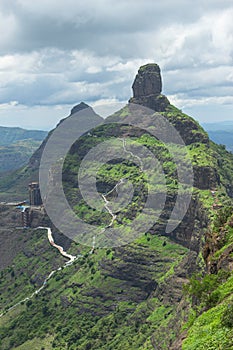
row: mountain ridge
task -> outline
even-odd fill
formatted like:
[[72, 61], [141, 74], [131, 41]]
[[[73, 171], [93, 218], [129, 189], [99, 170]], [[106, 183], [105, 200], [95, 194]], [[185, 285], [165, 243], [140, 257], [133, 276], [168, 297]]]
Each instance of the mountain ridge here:
[[[194, 170], [194, 189], [190, 205], [182, 223], [170, 234], [165, 233], [166, 223], [175, 204], [179, 181], [175, 165], [165, 145], [145, 130], [127, 126], [124, 122], [129, 114], [128, 105], [108, 118], [106, 123], [92, 130], [90, 135], [86, 134], [73, 144], [66, 158], [63, 169], [63, 187], [71, 207], [79, 217], [91, 224], [107, 226], [112, 219], [106, 210], [100, 213], [91, 209], [83, 199], [78, 186], [77, 175], [80, 163], [90, 149], [106, 140], [123, 137], [134, 140], [146, 147], [157, 157], [163, 168], [167, 189], [167, 197], [164, 209], [157, 223], [144, 235], [130, 244], [117, 248], [95, 249], [90, 256], [88, 248], [70, 241], [59, 233], [43, 211], [35, 212], [32, 221], [32, 228], [36, 228], [38, 223], [52, 227], [60, 246], [66, 244], [70, 254], [82, 253], [82, 257], [71, 266], [57, 272], [40, 294], [28, 303], [22, 305], [11, 314], [7, 312], [0, 321], [2, 328], [1, 346], [5, 349], [36, 349], [37, 339], [46, 350], [54, 349], [85, 350], [94, 348], [104, 350], [151, 350], [155, 349], [192, 350], [224, 346], [231, 350], [232, 340], [231, 319], [227, 308], [232, 306], [232, 254], [233, 234], [232, 230], [233, 156], [223, 148], [210, 141], [207, 134], [195, 120], [168, 103], [164, 108], [164, 98], [160, 101], [161, 84], [154, 94], [150, 89], [162, 79], [154, 74], [156, 81], [144, 90], [146, 95], [136, 97], [141, 104], [158, 106], [152, 115], [155, 119], [158, 112], [177, 128], [185, 141]], [[3, 271], [0, 287], [3, 297], [1, 303], [3, 308], [11, 305], [23, 295], [38, 287], [48, 271], [45, 266], [46, 260], [57, 266], [56, 254], [51, 258], [51, 250], [46, 246], [43, 234], [29, 229], [27, 243]], [[97, 177], [97, 188], [99, 193], [106, 194], [126, 175], [131, 179], [135, 189], [132, 203], [121, 213], [117, 215], [117, 225], [127, 225], [143, 207], [147, 193], [145, 180], [134, 162], [122, 162], [118, 161], [103, 165]], [[29, 176], [36, 176], [43, 145], [23, 172], [17, 174], [17, 181], [23, 177], [25, 182], [29, 180]], [[1, 206], [5, 225], [12, 220], [14, 212], [6, 206]], [[143, 87], [148, 65], [140, 68]], [[38, 247], [43, 264], [37, 266], [38, 255], [35, 247]], [[148, 126], [148, 120], [141, 117], [142, 125]], [[158, 72], [157, 64], [148, 67]], [[15, 290], [10, 287], [13, 283], [19, 284]], [[56, 178], [55, 170], [51, 177]], [[14, 232], [16, 241], [19, 236]]]
[[17, 127], [4, 127], [0, 126], [0, 172], [7, 172], [15, 170], [27, 164], [27, 163], [31, 156], [36, 150], [47, 135], [47, 132], [38, 130], [28, 130]]
[[25, 140], [28, 139], [32, 139], [36, 141], [43, 141], [43, 139], [47, 136], [47, 132], [46, 131], [38, 130], [33, 130], [25, 129], [18, 127], [6, 127], [0, 126], [0, 146], [8, 146], [19, 141]]

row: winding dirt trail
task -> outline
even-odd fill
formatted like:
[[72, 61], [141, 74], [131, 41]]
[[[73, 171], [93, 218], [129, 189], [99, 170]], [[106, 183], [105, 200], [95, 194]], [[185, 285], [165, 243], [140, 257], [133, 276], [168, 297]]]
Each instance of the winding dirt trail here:
[[[51, 228], [49, 227], [44, 227], [40, 226], [35, 229], [40, 229], [47, 230], [47, 234], [49, 242], [53, 247], [57, 249], [62, 256], [69, 259], [63, 266], [51, 271], [44, 281], [41, 287], [34, 291], [30, 296], [25, 298], [9, 308], [0, 314], [0, 318], [7, 313], [14, 309], [22, 303], [27, 301], [31, 299], [36, 295], [40, 293], [46, 286], [49, 279], [58, 271], [73, 264], [78, 258], [82, 257], [82, 255], [73, 256], [73, 255], [67, 253], [62, 246], [57, 245], [54, 241]], [[109, 207], [109, 202], [106, 197], [115, 190], [117, 191], [117, 187], [121, 185], [124, 181], [124, 179], [120, 179], [120, 180], [113, 189], [104, 195], [102, 193], [102, 197], [105, 203], [105, 207], [108, 212], [112, 217], [110, 224], [103, 228], [103, 232], [108, 228], [112, 226], [117, 217], [112, 211]], [[134, 154], [126, 148], [126, 138], [122, 139], [123, 143], [123, 147], [124, 151], [132, 156], [132, 157], [137, 158], [140, 164], [140, 170], [143, 171], [143, 165], [140, 157]], [[92, 247], [89, 254], [93, 254], [95, 250], [96, 240], [96, 236], [93, 236], [93, 242]], [[13, 202], [12, 205], [16, 205]]]
[[[123, 178], [118, 182], [114, 188], [104, 195], [104, 194], [101, 195], [105, 203], [105, 208], [107, 211], [112, 217], [112, 219], [109, 225], [108, 225], [100, 232], [103, 233], [104, 233], [106, 229], [112, 227], [117, 217], [117, 215], [113, 213], [109, 205], [110, 202], [107, 200], [107, 196], [117, 189], [120, 185], [124, 183], [125, 179]], [[127, 150], [126, 146], [126, 139], [124, 138], [122, 138], [124, 152], [129, 154], [134, 158], [136, 158], [139, 162], [140, 166], [139, 167], [140, 171], [143, 172], [143, 165], [142, 161], [140, 157], [129, 150]], [[95, 235], [93, 238], [93, 246], [91, 251], [90, 254], [93, 254], [95, 249], [95, 245], [96, 237]]]
[[51, 228], [47, 227], [43, 227], [39, 226], [41, 227], [37, 227], [37, 229], [46, 229], [47, 231], [48, 239], [50, 244], [57, 249], [58, 249], [59, 253], [70, 260], [65, 264], [71, 263], [78, 257], [71, 255], [64, 251], [63, 247], [58, 245], [54, 242], [54, 239], [52, 235], [52, 231]]
[[105, 207], [109, 213], [112, 217], [112, 219], [109, 225], [105, 227], [105, 229], [111, 227], [113, 224], [117, 216], [115, 215], [109, 207], [108, 204], [109, 206], [109, 202], [106, 198], [106, 195], [103, 195], [102, 193], [102, 198], [104, 199], [105, 203]]
[[124, 138], [120, 140], [124, 141], [123, 142], [123, 148], [125, 152], [129, 154], [134, 158], [138, 159], [138, 160], [140, 164], [140, 171], [143, 171], [143, 164], [141, 158], [137, 155], [128, 150], [127, 151], [126, 144], [126, 139]]
[[34, 230], [39, 229], [47, 230], [47, 232], [49, 243], [59, 251], [61, 255], [69, 259], [64, 265], [60, 267], [55, 270], [52, 270], [49, 274], [44, 280], [42, 286], [35, 291], [29, 296], [21, 300], [0, 314], [0, 318], [1, 317], [7, 313], [14, 309], [22, 303], [23, 303], [31, 299], [36, 295], [40, 293], [46, 286], [49, 279], [58, 271], [62, 270], [62, 268], [68, 267], [74, 263], [74, 261], [83, 256], [81, 255], [75, 256], [71, 255], [64, 251], [63, 247], [57, 245], [54, 241], [51, 228], [47, 227], [43, 227], [39, 226]]

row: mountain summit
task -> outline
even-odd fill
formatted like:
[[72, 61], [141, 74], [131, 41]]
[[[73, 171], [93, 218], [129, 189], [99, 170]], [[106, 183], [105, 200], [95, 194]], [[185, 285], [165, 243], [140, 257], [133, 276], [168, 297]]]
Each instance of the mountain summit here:
[[[151, 108], [149, 116], [136, 105], [127, 105], [104, 121], [88, 106], [83, 103], [74, 107], [65, 122], [73, 120], [77, 111], [78, 127], [72, 127], [72, 133], [89, 123], [90, 127], [72, 145], [66, 157], [57, 157], [48, 172], [48, 195], [52, 185], [54, 189], [54, 200], [50, 209], [56, 209], [58, 203], [62, 202], [58, 191], [61, 187], [71, 208], [58, 208], [58, 216], [65, 228], [70, 229], [69, 214], [71, 210], [82, 220], [77, 228], [81, 232], [79, 244], [70, 240], [57, 229], [46, 213], [46, 208], [21, 206], [17, 209], [12, 204], [12, 200], [22, 203], [27, 197], [28, 183], [38, 181], [39, 164], [46, 140], [32, 157], [28, 165], [0, 181], [0, 196], [7, 201], [0, 204], [1, 219], [0, 250], [0, 324], [0, 349], [9, 350], [23, 349], [70, 350], [106, 349], [123, 350], [177, 350], [232, 349], [233, 325], [233, 154], [227, 152], [224, 147], [210, 141], [207, 134], [196, 121], [171, 104], [161, 93], [162, 83], [159, 66], [153, 63], [140, 67], [133, 84], [133, 96], [129, 101]], [[165, 143], [162, 138], [153, 136], [153, 120], [157, 131], [165, 125], [156, 123], [160, 116], [164, 117], [180, 134], [186, 145], [187, 155], [182, 154], [180, 146], [173, 142]], [[189, 158], [192, 164], [194, 177], [192, 197], [189, 206], [185, 200], [187, 186], [183, 180]], [[179, 224], [174, 231], [166, 233], [166, 228], [174, 208], [187, 210], [181, 223], [175, 218], [174, 222]], [[166, 199], [157, 221], [151, 211], [155, 203], [165, 193]], [[59, 134], [54, 148], [64, 141], [74, 140], [69, 129], [64, 135]], [[25, 214], [24, 209], [28, 209], [29, 228], [18, 228]], [[108, 228], [121, 229], [120, 246], [116, 244], [117, 234]], [[90, 183], [84, 183], [80, 186], [80, 169], [83, 169], [83, 178], [90, 179]], [[92, 226], [94, 231], [82, 230], [82, 221]], [[104, 206], [99, 209], [94, 203], [99, 196]], [[143, 228], [143, 235], [136, 237], [134, 228]], [[145, 229], [146, 221], [152, 217], [154, 221], [149, 229]], [[104, 144], [102, 155], [97, 149]], [[128, 200], [121, 202], [123, 192]], [[83, 237], [90, 246], [81, 242]], [[107, 244], [110, 238], [113, 242], [112, 246]], [[180, 162], [176, 162], [176, 155], [180, 157]], [[62, 186], [58, 181], [62, 176]], [[90, 195], [85, 195], [87, 187]], [[87, 158], [93, 152], [93, 158]], [[67, 257], [73, 258], [66, 262]]]
[[77, 113], [87, 108], [90, 108], [90, 106], [83, 102], [79, 103], [79, 104], [74, 106], [71, 110], [71, 115], [74, 115], [72, 114]]
[[161, 93], [162, 89], [162, 81], [161, 77], [160, 68], [157, 64], [148, 64], [141, 67], [140, 68], [132, 86], [135, 98], [144, 96], [153, 95], [158, 95]]
[[133, 92], [133, 98], [130, 99], [129, 102], [139, 104], [152, 109], [159, 112], [163, 112], [167, 107], [170, 104], [168, 100], [165, 96], [161, 94], [162, 88], [162, 80], [161, 75], [160, 68], [157, 64], [151, 63], [140, 67], [134, 81], [132, 86]]

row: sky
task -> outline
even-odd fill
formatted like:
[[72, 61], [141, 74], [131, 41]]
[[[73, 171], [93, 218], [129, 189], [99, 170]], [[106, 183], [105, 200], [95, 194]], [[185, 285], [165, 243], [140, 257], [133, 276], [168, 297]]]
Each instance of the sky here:
[[172, 103], [201, 122], [209, 122], [233, 120], [233, 0], [198, 0], [194, 2], [189, 0], [165, 0], [161, 1], [149, 0], [42, 0], [38, 1], [26, 0], [0, 0], [0, 125], [49, 130], [62, 118], [69, 115], [70, 109], [82, 100], [95, 108], [98, 112], [106, 115], [124, 105], [132, 95], [132, 83], [140, 65], [155, 62], [161, 66], [163, 84], [163, 92]]

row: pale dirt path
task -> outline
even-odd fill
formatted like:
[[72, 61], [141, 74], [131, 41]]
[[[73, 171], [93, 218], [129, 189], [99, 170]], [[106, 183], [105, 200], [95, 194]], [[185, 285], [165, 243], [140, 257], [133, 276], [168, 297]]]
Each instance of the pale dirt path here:
[[39, 288], [35, 291], [29, 296], [18, 302], [14, 305], [9, 308], [5, 311], [0, 314], [0, 318], [1, 317], [7, 313], [14, 309], [22, 303], [27, 301], [31, 299], [36, 295], [40, 293], [45, 287], [49, 279], [58, 271], [63, 270], [61, 269], [69, 266], [72, 265], [74, 261], [83, 256], [81, 255], [75, 256], [71, 255], [64, 251], [63, 247], [57, 245], [54, 241], [51, 228], [47, 227], [41, 227], [41, 226], [36, 228], [36, 229], [40, 229], [47, 230], [48, 240], [51, 245], [59, 250], [60, 254], [69, 259], [63, 266], [51, 271], [50, 273], [45, 279], [41, 287]]
[[73, 262], [76, 258], [76, 256], [73, 256], [64, 251], [63, 247], [58, 245], [54, 242], [54, 239], [52, 235], [52, 231], [51, 228], [47, 227], [41, 227], [41, 226], [36, 229], [47, 229], [47, 233], [49, 242], [53, 247], [57, 248], [60, 253], [60, 254], [69, 259], [68, 263], [69, 263]]
[[[112, 227], [117, 217], [118, 216], [114, 214], [109, 206], [109, 202], [106, 197], [115, 190], [117, 191], [118, 186], [120, 186], [123, 182], [124, 184], [124, 179], [120, 179], [120, 181], [119, 181], [114, 188], [104, 195], [104, 194], [101, 195], [105, 203], [105, 208], [112, 217], [112, 219], [109, 225], [102, 229], [101, 233], [105, 232], [106, 229]], [[143, 164], [141, 158], [135, 154], [128, 150], [127, 151], [126, 144], [126, 139], [124, 138], [122, 139], [121, 139], [123, 143], [123, 148], [125, 152], [126, 153], [130, 154], [133, 158], [137, 158], [139, 162], [140, 166], [139, 167], [141, 172], [143, 172]], [[91, 251], [90, 254], [94, 253], [95, 247], [96, 236], [94, 236], [93, 239], [93, 246]]]
[[[52, 235], [52, 231], [51, 228], [47, 227], [42, 227], [40, 226], [35, 229], [46, 229], [48, 237], [49, 243], [59, 251], [61, 255], [69, 259], [69, 261], [65, 263], [62, 267], [60, 267], [57, 269], [50, 272], [50, 273], [45, 279], [41, 287], [32, 293], [31, 296], [27, 297], [24, 299], [20, 301], [8, 309], [4, 312], [0, 314], [0, 318], [1, 317], [8, 312], [12, 310], [18, 306], [22, 303], [27, 301], [31, 299], [37, 294], [41, 292], [45, 287], [47, 283], [47, 282], [56, 272], [61, 270], [64, 267], [66, 267], [72, 264], [76, 260], [80, 257], [82, 257], [82, 255], [75, 256], [71, 255], [64, 251], [63, 247], [60, 246], [55, 243]], [[109, 202], [106, 198], [106, 196], [115, 190], [120, 184], [124, 182], [124, 179], [121, 179], [119, 183], [108, 193], [106, 195], [102, 195], [103, 200], [104, 198], [105, 203], [105, 207], [106, 209], [112, 217], [112, 219], [109, 225], [104, 228], [102, 232], [104, 232], [107, 228], [112, 227], [113, 224], [117, 217], [108, 206]], [[126, 140], [122, 138], [123, 144], [123, 148], [125, 152], [138, 159], [141, 165], [140, 170], [143, 171], [143, 168], [141, 159], [130, 151], [126, 149]], [[95, 250], [96, 237], [94, 235], [93, 240], [93, 244], [89, 254], [93, 254]]]

